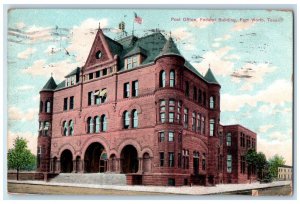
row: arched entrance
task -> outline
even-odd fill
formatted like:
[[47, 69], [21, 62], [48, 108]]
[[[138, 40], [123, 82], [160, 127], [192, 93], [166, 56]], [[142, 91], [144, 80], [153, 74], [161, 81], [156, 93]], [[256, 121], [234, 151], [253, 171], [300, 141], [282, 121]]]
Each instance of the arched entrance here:
[[144, 153], [143, 158], [143, 172], [150, 172], [151, 170], [151, 162], [149, 153], [145, 152], [147, 153]]
[[131, 145], [126, 145], [121, 152], [121, 161], [122, 173], [136, 173], [138, 170], [138, 156], [137, 151], [135, 147]]
[[84, 160], [84, 168], [85, 172], [90, 173], [102, 172], [106, 172], [107, 168], [106, 164], [107, 160], [107, 156], [105, 151], [103, 145], [97, 142], [93, 142], [95, 143], [90, 144], [85, 153]]
[[68, 173], [72, 172], [73, 168], [73, 165], [72, 154], [70, 150], [67, 149], [63, 151], [60, 158], [61, 168], [61, 172], [64, 173]]

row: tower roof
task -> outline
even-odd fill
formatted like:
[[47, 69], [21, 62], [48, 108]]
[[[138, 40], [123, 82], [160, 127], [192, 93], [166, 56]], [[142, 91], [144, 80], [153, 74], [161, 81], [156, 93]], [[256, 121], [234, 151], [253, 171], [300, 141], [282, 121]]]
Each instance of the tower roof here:
[[51, 91], [56, 90], [54, 89], [58, 86], [57, 85], [55, 81], [52, 76], [50, 78], [44, 86], [41, 91]]
[[217, 81], [212, 72], [210, 68], [209, 68], [205, 75], [205, 77], [204, 77], [208, 83], [212, 83], [217, 84], [219, 85], [218, 81]]
[[165, 55], [174, 55], [181, 56], [183, 59], [183, 57], [179, 51], [177, 47], [172, 38], [173, 37], [169, 37], [169, 38], [166, 42], [162, 50], [158, 56], [159, 57]]

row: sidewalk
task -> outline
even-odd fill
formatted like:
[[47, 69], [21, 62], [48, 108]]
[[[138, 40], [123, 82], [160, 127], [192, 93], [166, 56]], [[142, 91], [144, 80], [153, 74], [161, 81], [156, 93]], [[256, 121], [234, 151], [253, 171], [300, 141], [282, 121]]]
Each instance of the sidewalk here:
[[245, 190], [259, 189], [278, 186], [282, 186], [289, 185], [292, 181], [277, 181], [270, 183], [259, 184], [258, 182], [250, 184], [222, 184], [211, 187], [197, 186], [191, 186], [193, 187], [185, 186], [179, 187], [157, 186], [142, 186], [140, 185], [136, 186], [126, 185], [126, 186], [108, 185], [83, 184], [59, 183], [48, 182], [40, 181], [24, 181], [8, 180], [8, 183], [32, 184], [42, 185], [55, 186], [81, 187], [106, 189], [119, 190], [133, 191], [148, 192], [169, 193], [173, 194], [196, 195], [203, 195], [223, 193]]

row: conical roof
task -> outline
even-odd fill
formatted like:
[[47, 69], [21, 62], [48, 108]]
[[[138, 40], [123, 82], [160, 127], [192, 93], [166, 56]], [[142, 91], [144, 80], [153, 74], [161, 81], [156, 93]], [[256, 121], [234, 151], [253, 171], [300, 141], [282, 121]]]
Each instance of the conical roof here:
[[52, 76], [50, 78], [44, 86], [41, 91], [53, 91], [57, 86], [57, 85]]
[[219, 85], [218, 81], [217, 81], [212, 72], [210, 68], [209, 68], [207, 72], [206, 73], [204, 78], [205, 78], [207, 82], [217, 84]]
[[183, 58], [172, 38], [171, 36], [166, 42], [162, 50], [158, 56], [157, 58], [164, 55], [175, 55], [179, 56]]

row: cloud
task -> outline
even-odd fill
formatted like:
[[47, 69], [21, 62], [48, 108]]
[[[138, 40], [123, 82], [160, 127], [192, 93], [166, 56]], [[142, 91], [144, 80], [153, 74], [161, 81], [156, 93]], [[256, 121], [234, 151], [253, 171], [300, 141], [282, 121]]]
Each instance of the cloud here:
[[225, 41], [231, 38], [231, 35], [227, 34], [224, 35], [224, 36], [217, 38], [214, 39], [215, 42], [220, 42]]
[[259, 132], [264, 133], [266, 132], [273, 127], [275, 126], [271, 124], [266, 124], [268, 125], [263, 125], [259, 127]]
[[210, 51], [203, 54], [202, 56], [204, 59], [200, 62], [202, 63], [193, 63], [194, 67], [197, 68], [200, 73], [206, 73], [207, 70], [209, 66], [210, 66], [214, 74], [217, 75], [227, 76], [233, 71], [234, 63], [229, 60], [226, 60], [225, 57], [227, 56], [230, 51], [234, 49], [235, 48], [227, 46], [218, 49], [214, 51]]
[[36, 52], [36, 49], [34, 48], [28, 48], [22, 52], [21, 52], [16, 56], [20, 59], [28, 59], [28, 57]]
[[213, 42], [212, 47], [220, 47], [220, 43], [214, 43]]
[[266, 89], [258, 91], [255, 95], [243, 94], [240, 95], [222, 94], [221, 99], [222, 97], [221, 104], [221, 110], [224, 111], [231, 111], [235, 112], [240, 110], [243, 106], [248, 105], [252, 106], [252, 107], [256, 106], [258, 102], [264, 102], [269, 104], [267, 105], [282, 105], [286, 102], [291, 102], [292, 100], [292, 86], [291, 82], [282, 79], [278, 79], [268, 86]]
[[51, 55], [49, 54], [54, 54], [60, 51], [61, 51], [61, 49], [56, 47], [55, 45], [49, 45], [45, 51], [43, 52], [48, 54]]
[[201, 29], [205, 28], [210, 25], [214, 23], [213, 21], [204, 21], [200, 19], [205, 19], [203, 18], [199, 17], [201, 18], [197, 18], [196, 21], [191, 22], [188, 24], [192, 27], [198, 28]]
[[76, 53], [76, 61], [78, 62], [80, 66], [83, 66], [88, 56], [98, 28], [99, 26], [99, 21], [102, 29], [108, 26], [108, 20], [106, 19], [99, 19], [101, 20], [90, 18], [85, 20], [78, 26], [74, 26], [70, 32], [72, 33], [70, 40], [70, 45], [66, 48], [69, 52]]
[[20, 86], [16, 88], [16, 90], [27, 91], [25, 90], [30, 90], [34, 89], [34, 86], [30, 85], [22, 85], [24, 86]]
[[179, 40], [184, 40], [189, 39], [193, 37], [193, 34], [190, 32], [186, 30], [188, 29], [184, 27], [180, 27], [172, 31], [172, 37], [175, 38], [175, 39], [181, 41]]
[[18, 29], [22, 29], [27, 25], [23, 22], [19, 22], [17, 23], [16, 24], [16, 28]]
[[68, 59], [63, 61], [55, 62], [57, 63], [46, 64], [46, 60], [42, 59], [34, 61], [33, 65], [27, 68], [22, 70], [23, 73], [32, 75], [33, 76], [43, 76], [51, 78], [50, 77], [52, 72], [55, 79], [60, 81], [64, 80], [64, 76], [65, 76], [78, 66], [78, 63], [73, 63]]
[[35, 135], [31, 132], [28, 131], [24, 132], [16, 132], [8, 131], [7, 140], [8, 149], [13, 148], [13, 145], [15, 140], [18, 136], [23, 138], [26, 139], [28, 148], [32, 153], [36, 155], [37, 151], [37, 134]]
[[250, 21], [244, 22], [243, 21], [235, 23], [231, 29], [233, 31], [241, 31], [250, 29], [255, 23], [255, 22]]
[[36, 108], [32, 108], [25, 110], [21, 110], [20, 108], [13, 106], [8, 109], [8, 119], [12, 121], [31, 121], [37, 119], [38, 113], [38, 109]]

